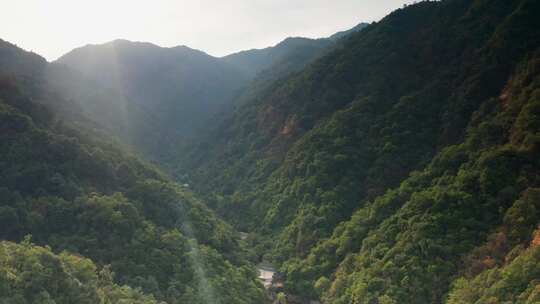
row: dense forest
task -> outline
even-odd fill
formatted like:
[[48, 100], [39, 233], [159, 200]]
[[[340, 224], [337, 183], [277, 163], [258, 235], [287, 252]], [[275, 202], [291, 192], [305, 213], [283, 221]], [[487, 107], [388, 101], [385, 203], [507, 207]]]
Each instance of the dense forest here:
[[[481, 277], [497, 268], [510, 271], [513, 258], [534, 263], [534, 248], [527, 249], [539, 220], [538, 206], [534, 198], [538, 185], [538, 54], [540, 43], [539, 4], [535, 1], [456, 1], [426, 1], [396, 11], [377, 23], [347, 37], [343, 43], [299, 72], [256, 89], [211, 132], [183, 151], [179, 158], [179, 172], [188, 172], [197, 190], [215, 210], [239, 229], [254, 232], [254, 246], [261, 257], [279, 265], [286, 292], [308, 299], [321, 299], [326, 303], [440, 303], [448, 300], [457, 303], [535, 302], [539, 272], [514, 273], [521, 281], [512, 291], [461, 298], [468, 281], [485, 283]], [[499, 278], [489, 284], [503, 284]]]
[[[219, 58], [185, 47], [162, 48], [152, 44], [121, 40], [78, 48], [52, 63], [0, 39], [0, 280], [0, 303], [268, 303], [287, 304], [302, 303], [355, 304], [430, 303], [465, 304], [540, 303], [540, 17], [539, 0], [445, 0], [424, 1], [400, 8], [380, 20], [320, 39], [288, 38], [273, 47], [245, 51]], [[257, 264], [262, 262], [278, 268], [268, 291], [258, 279]]]
[[117, 303], [125, 298], [128, 303], [165, 301], [169, 303], [257, 303], [265, 300], [262, 285], [257, 281], [255, 269], [232, 228], [219, 219], [188, 190], [178, 185], [153, 166], [143, 161], [88, 122], [82, 117], [72, 117], [73, 122], [61, 119], [51, 111], [48, 105], [58, 104], [64, 107], [78, 107], [51, 92], [38, 68], [46, 62], [36, 55], [27, 53], [2, 41], [0, 67], [4, 74], [0, 81], [0, 128], [2, 136], [0, 143], [0, 235], [1, 239], [25, 244], [3, 243], [0, 252], [0, 277], [1, 301], [7, 303], [80, 303], [78, 299], [85, 299], [82, 303]]

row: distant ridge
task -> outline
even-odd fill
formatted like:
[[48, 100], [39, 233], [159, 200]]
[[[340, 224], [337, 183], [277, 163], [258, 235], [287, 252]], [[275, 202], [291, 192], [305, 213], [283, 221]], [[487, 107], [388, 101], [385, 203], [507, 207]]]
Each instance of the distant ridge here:
[[365, 23], [361, 23], [350, 29], [337, 33], [327, 38], [320, 38], [316, 39], [300, 37], [288, 37], [274, 46], [258, 49], [245, 50], [222, 57], [226, 62], [230, 63], [243, 70], [249, 75], [253, 76], [272, 66], [285, 65], [291, 65], [296, 66], [290, 70], [298, 70], [308, 62], [316, 57], [322, 50], [326, 49], [341, 38], [365, 28], [369, 24]]
[[[79, 101], [89, 116], [99, 117], [101, 123], [116, 131], [118, 136], [143, 151], [147, 157], [156, 160], [163, 159], [188, 138], [196, 136], [201, 128], [207, 127], [209, 122], [224, 109], [230, 109], [240, 94], [257, 77], [266, 83], [302, 68], [336, 42], [330, 39], [313, 39], [293, 37], [284, 40], [275, 46], [257, 50], [249, 50], [219, 58], [184, 45], [162, 47], [152, 43], [117, 39], [101, 44], [89, 44], [75, 49], [54, 61], [49, 71], [55, 87], [74, 99]], [[88, 80], [85, 86], [77, 85], [75, 79], [83, 83], [83, 78]]]

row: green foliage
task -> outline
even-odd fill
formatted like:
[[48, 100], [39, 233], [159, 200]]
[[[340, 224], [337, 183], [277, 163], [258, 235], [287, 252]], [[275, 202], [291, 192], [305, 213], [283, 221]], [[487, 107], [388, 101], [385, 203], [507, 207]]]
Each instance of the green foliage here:
[[26, 241], [20, 244], [2, 241], [0, 245], [0, 303], [55, 303], [59, 304], [78, 303], [99, 304], [114, 303], [131, 303], [142, 304], [159, 303], [151, 296], [144, 295], [140, 290], [131, 288], [127, 286], [120, 286], [112, 282], [113, 274], [105, 267], [100, 272], [91, 260], [64, 252], [57, 255], [52, 252], [50, 248], [36, 246]]
[[[530, 297], [536, 287], [535, 266], [517, 266], [514, 274], [522, 279], [514, 290], [497, 286], [498, 296], [488, 295], [479, 302], [456, 294], [481, 293], [489, 288], [460, 280], [452, 283], [456, 274], [466, 272], [470, 277], [482, 273], [475, 283], [490, 284], [500, 279], [490, 277], [499, 270], [488, 270], [503, 264], [519, 253], [512, 247], [528, 242], [540, 219], [537, 209], [538, 164], [538, 151], [536, 147], [515, 142], [512, 132], [520, 122], [517, 114], [530, 111], [527, 105], [535, 102], [539, 78], [537, 73], [525, 67], [536, 64], [537, 53], [518, 67], [511, 79], [529, 79], [523, 82], [515, 81], [507, 87], [506, 106], [496, 106], [490, 113], [478, 111], [475, 115], [479, 124], [471, 124], [465, 143], [444, 149], [423, 172], [414, 174], [395, 189], [369, 203], [357, 211], [350, 221], [340, 225], [329, 240], [320, 243], [300, 265], [288, 265], [288, 269], [296, 269], [297, 277], [311, 283], [322, 273], [327, 275], [333, 272], [333, 284], [322, 297], [328, 303], [367, 303], [378, 300], [398, 300], [407, 303], [442, 301], [447, 291], [453, 283], [457, 291], [451, 303], [499, 303], [493, 299], [521, 303]], [[501, 127], [505, 137], [484, 136], [487, 128]], [[339, 268], [334, 272], [336, 258], [333, 253], [337, 253]], [[537, 257], [532, 255], [522, 258], [537, 261]], [[470, 252], [463, 265], [462, 259]], [[481, 246], [482, 240], [487, 240], [487, 244]], [[497, 233], [489, 233], [497, 228]]]
[[[30, 233], [37, 245], [50, 246], [46, 251], [65, 252], [85, 257], [77, 260], [67, 253], [56, 256], [37, 247], [38, 254], [30, 251], [28, 260], [38, 262], [20, 270], [22, 274], [15, 273], [14, 282], [4, 281], [0, 285], [9, 292], [4, 300], [8, 303], [143, 303], [161, 301], [169, 303], [264, 303], [265, 297], [262, 285], [258, 282], [254, 268], [246, 259], [246, 254], [232, 229], [205, 207], [187, 190], [173, 183], [157, 169], [125, 151], [122, 147], [99, 131], [85, 128], [86, 122], [78, 126], [77, 117], [73, 117], [73, 123], [60, 120], [34, 98], [42, 98], [43, 91], [38, 88], [35, 93], [29, 85], [39, 86], [39, 79], [29, 79], [27, 84], [18, 75], [0, 80], [0, 128], [2, 135], [0, 141], [0, 239], [18, 241]], [[117, 275], [106, 285], [100, 287], [95, 268], [109, 269]], [[22, 250], [10, 249], [5, 262], [20, 267], [16, 260], [27, 254]], [[117, 287], [116, 283], [131, 287]], [[213, 297], [206, 297], [210, 290]], [[84, 288], [76, 286], [82, 283]]]
[[[0, 80], [0, 237], [18, 242], [31, 233], [37, 244], [87, 257], [93, 262], [62, 252], [57, 258], [46, 248], [6, 243], [13, 253], [0, 254], [0, 265], [9, 271], [0, 272], [0, 291], [12, 292], [13, 301], [50, 303], [84, 296], [95, 303], [107, 295], [111, 302], [121, 302], [122, 297], [161, 300], [171, 303], [264, 303], [264, 291], [249, 260], [270, 260], [278, 265], [285, 293], [278, 293], [277, 301], [318, 299], [326, 303], [535, 303], [539, 301], [539, 233], [533, 234], [540, 220], [540, 69], [539, 2], [534, 0], [452, 0], [422, 2], [396, 11], [358, 33], [352, 34], [302, 70], [316, 50], [300, 48], [300, 58], [286, 57], [282, 67], [271, 70], [240, 96], [236, 107], [211, 131], [170, 160], [177, 168], [178, 178], [192, 185], [204, 202], [250, 236], [244, 243], [195, 196], [90, 127], [72, 103], [42, 91], [40, 79], [41, 60], [32, 60], [12, 46], [0, 46], [0, 50], [15, 62], [26, 61], [31, 66], [18, 72], [7, 59], [0, 62], [10, 76]], [[170, 103], [185, 92], [173, 92], [169, 77], [151, 90], [140, 92], [144, 86], [132, 85], [131, 97], [146, 101], [167, 91], [155, 109], [166, 115], [158, 129], [176, 125], [178, 108]], [[27, 286], [9, 280], [17, 256], [28, 256], [30, 270], [21, 267], [20, 276], [33, 283]], [[32, 99], [38, 99], [70, 119], [66, 124]], [[84, 60], [77, 60], [94, 74], [106, 67]], [[134, 135], [155, 144], [151, 128]], [[169, 144], [176, 129], [172, 128], [157, 141]], [[75, 286], [65, 274], [89, 283], [87, 287]], [[129, 54], [133, 50], [117, 40], [115, 47]], [[83, 55], [96, 55], [84, 48], [67, 57]], [[201, 98], [221, 97], [217, 88]], [[172, 144], [152, 155], [159, 156], [177, 145]], [[77, 90], [85, 99], [92, 92]]]
[[472, 278], [460, 278], [455, 281], [449, 295], [446, 303], [453, 304], [478, 303], [478, 304], [501, 303], [530, 304], [540, 302], [540, 265], [538, 262], [540, 259], [540, 246], [533, 246], [523, 251], [506, 265], [494, 267], [486, 270]]
[[[180, 171], [189, 173], [191, 183], [216, 211], [240, 229], [260, 234], [259, 255], [280, 264], [287, 292], [306, 298], [320, 298], [327, 303], [441, 303], [467, 256], [485, 250], [505, 256], [507, 248], [527, 240], [538, 219], [533, 189], [538, 188], [538, 49], [540, 45], [537, 1], [525, 0], [457, 1], [424, 1], [397, 11], [345, 40], [342, 46], [332, 50], [300, 72], [272, 83], [253, 92], [211, 133], [183, 153]], [[496, 232], [506, 220], [509, 224], [502, 233], [509, 242], [503, 246]], [[472, 262], [466, 266], [472, 274], [481, 271]], [[492, 249], [481, 248], [484, 241]]]

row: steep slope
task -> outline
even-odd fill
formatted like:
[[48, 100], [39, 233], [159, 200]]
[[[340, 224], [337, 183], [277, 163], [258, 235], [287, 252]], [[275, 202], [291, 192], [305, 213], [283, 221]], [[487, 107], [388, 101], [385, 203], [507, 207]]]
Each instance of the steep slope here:
[[[0, 70], [0, 223], [0, 239], [19, 242], [27, 235], [32, 235], [32, 241], [39, 245], [48, 246], [55, 252], [66, 251], [87, 257], [100, 268], [110, 265], [110, 270], [116, 274], [115, 283], [129, 285], [168, 303], [264, 303], [263, 286], [257, 282], [255, 270], [247, 260], [237, 236], [231, 228], [216, 217], [187, 190], [175, 184], [156, 169], [123, 150], [118, 144], [97, 130], [77, 127], [68, 121], [60, 119], [46, 105], [57, 103], [68, 107], [71, 103], [50, 92], [39, 71], [45, 61], [36, 55], [25, 52], [8, 43], [2, 42], [0, 62], [21, 62], [26, 69], [13, 68]], [[126, 293], [126, 298], [139, 294], [106, 283], [100, 292], [89, 285], [87, 290], [59, 290], [45, 282], [33, 282], [25, 287], [14, 281], [19, 275], [17, 269], [6, 278], [2, 277], [0, 288], [8, 288], [10, 293], [0, 293], [0, 300], [5, 301], [14, 297], [22, 303], [36, 301], [35, 297], [57, 299], [59, 303], [72, 303], [71, 299], [99, 292]], [[43, 268], [57, 258], [40, 249], [31, 249], [28, 244], [19, 249], [10, 245], [0, 251], [0, 263], [5, 267], [20, 267], [11, 263], [12, 259], [23, 261], [36, 250], [42, 252], [28, 259], [30, 264], [44, 255]], [[46, 270], [52, 280], [66, 285], [64, 270], [79, 275], [77, 268], [66, 270], [69, 264]], [[31, 286], [43, 291], [38, 295], [28, 291]], [[91, 283], [93, 274], [86, 273], [84, 279]], [[36, 281], [41, 277], [36, 269]], [[26, 278], [29, 273], [23, 273], [21, 278]]]
[[[198, 191], [207, 194], [212, 207], [241, 229], [259, 232], [269, 241], [261, 252], [272, 250], [268, 257], [281, 265], [288, 291], [307, 297], [321, 297], [329, 303], [440, 303], [458, 269], [460, 258], [477, 246], [500, 224], [505, 213], [522, 191], [537, 187], [537, 144], [524, 148], [519, 144], [507, 151], [505, 130], [513, 129], [512, 120], [532, 123], [522, 136], [532, 139], [536, 136], [535, 114], [519, 119], [521, 107], [535, 113], [536, 82], [529, 89], [529, 82], [537, 76], [535, 52], [540, 45], [537, 15], [540, 11], [536, 1], [450, 0], [440, 2], [423, 2], [396, 11], [377, 23], [345, 39], [344, 43], [296, 74], [273, 83], [250, 97], [222, 124], [190, 151], [184, 153], [183, 168]], [[505, 95], [510, 80], [530, 72], [526, 81], [515, 86], [532, 91], [531, 96], [516, 101], [512, 112], [497, 106], [497, 98]], [[369, 221], [368, 225], [356, 227], [343, 237], [344, 245], [337, 251], [334, 238], [339, 238], [348, 220]], [[433, 172], [413, 173], [433, 165], [440, 153], [457, 153]], [[493, 140], [488, 147], [466, 146], [472, 137], [476, 141]], [[470, 170], [456, 171], [465, 162]], [[372, 204], [381, 204], [381, 211], [373, 210]], [[386, 261], [394, 265], [385, 272]], [[497, 127], [485, 129], [494, 120]], [[466, 177], [477, 176], [477, 184]], [[532, 71], [520, 70], [522, 64]], [[456, 145], [466, 150], [458, 153]], [[506, 125], [498, 127], [501, 118]]]
[[[291, 261], [284, 267], [293, 289], [312, 290], [311, 296], [322, 295], [327, 303], [369, 302], [384, 298], [390, 303], [398, 301], [408, 303], [438, 303], [443, 301], [445, 293], [453, 286], [453, 294], [449, 298], [449, 303], [498, 303], [492, 299], [517, 303], [534, 303], [533, 296], [538, 283], [537, 252], [533, 239], [533, 233], [540, 223], [538, 200], [540, 176], [538, 141], [538, 94], [540, 86], [540, 54], [538, 49], [519, 64], [501, 95], [487, 100], [471, 121], [464, 142], [444, 148], [423, 171], [414, 173], [399, 186], [368, 202], [353, 214], [351, 220], [340, 224], [330, 239], [320, 242], [304, 260]], [[527, 19], [525, 11], [515, 11], [515, 17]], [[512, 273], [496, 274], [506, 266]], [[497, 289], [499, 283], [513, 287]], [[528, 262], [530, 267], [516, 265]], [[452, 283], [457, 276], [463, 277]], [[483, 301], [475, 302], [484, 295]], [[491, 273], [489, 280], [484, 279]]]

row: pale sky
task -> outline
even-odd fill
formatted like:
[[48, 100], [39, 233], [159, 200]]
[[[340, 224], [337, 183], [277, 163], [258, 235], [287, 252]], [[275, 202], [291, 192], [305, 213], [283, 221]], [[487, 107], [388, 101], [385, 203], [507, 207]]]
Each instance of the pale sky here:
[[102, 43], [121, 38], [130, 40], [151, 42], [164, 47], [183, 45], [202, 50], [214, 56], [221, 56], [242, 50], [273, 45], [289, 36], [322, 37], [350, 28], [358, 23], [376, 21], [395, 9], [413, 1], [406, 0], [192, 0], [0, 0], [0, 38], [15, 44], [22, 48], [36, 52], [49, 60], [53, 60], [73, 49], [87, 44]]

